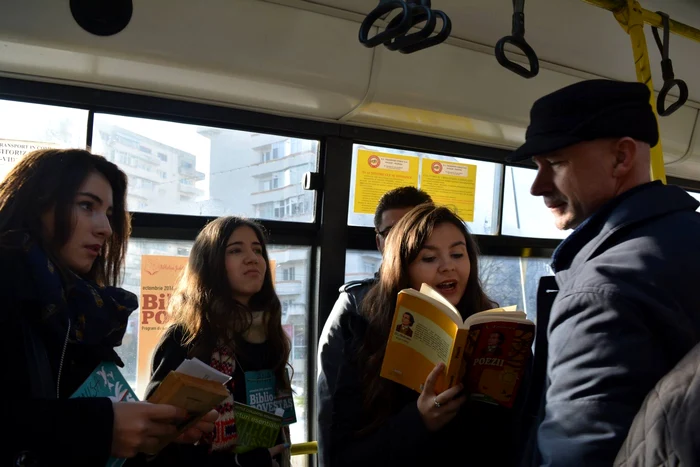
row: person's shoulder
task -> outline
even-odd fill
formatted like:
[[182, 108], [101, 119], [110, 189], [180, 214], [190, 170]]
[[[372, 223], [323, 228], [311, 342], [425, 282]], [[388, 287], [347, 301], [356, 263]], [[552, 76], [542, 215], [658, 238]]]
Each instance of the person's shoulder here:
[[353, 306], [359, 310], [360, 305], [369, 291], [376, 283], [376, 278], [365, 279], [356, 281], [352, 281], [345, 284], [340, 288], [340, 295], [341, 297], [345, 296]]
[[342, 292], [351, 293], [356, 293], [362, 290], [369, 290], [376, 282], [376, 277], [359, 280], [351, 281], [344, 284], [340, 287], [339, 292], [344, 293]]
[[22, 252], [15, 250], [0, 248], [0, 275], [0, 298], [3, 302], [5, 308], [11, 303], [27, 299], [33, 302], [36, 292], [34, 286], [34, 282]]
[[184, 327], [180, 324], [175, 324], [167, 327], [163, 332], [160, 338], [159, 346], [167, 345], [168, 346], [173, 346], [186, 347], [184, 343], [186, 335], [186, 331]]

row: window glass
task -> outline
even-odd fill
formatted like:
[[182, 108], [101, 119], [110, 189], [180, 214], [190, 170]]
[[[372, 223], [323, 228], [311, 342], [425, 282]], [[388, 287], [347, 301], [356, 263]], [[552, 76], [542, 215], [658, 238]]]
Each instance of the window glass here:
[[0, 179], [4, 178], [14, 165], [26, 153], [37, 149], [52, 148], [86, 148], [88, 110], [11, 101], [0, 100]]
[[529, 319], [536, 321], [536, 301], [538, 284], [540, 277], [553, 274], [549, 258], [536, 258], [488, 256], [484, 255], [480, 257], [480, 277], [486, 294], [501, 306], [517, 305], [519, 309], [525, 311]]
[[382, 260], [382, 255], [376, 250], [369, 251], [363, 250], [347, 250], [346, 254], [345, 269], [345, 282], [367, 279], [373, 277], [378, 270]]
[[[294, 396], [297, 422], [289, 427], [292, 443], [308, 441], [307, 416], [307, 402], [309, 395], [307, 384], [308, 343], [311, 336], [307, 328], [309, 304], [309, 267], [310, 247], [275, 245], [268, 245], [269, 258], [275, 262], [275, 285], [276, 291], [282, 304], [282, 322], [292, 344], [290, 362], [293, 368], [292, 385]], [[297, 467], [305, 466], [308, 460], [308, 456], [292, 456], [292, 464]]]
[[130, 211], [205, 216], [240, 215], [261, 219], [300, 222], [314, 222], [315, 191], [303, 191], [302, 180], [305, 172], [316, 171], [318, 163], [318, 141], [128, 117], [96, 113], [94, 120], [93, 149], [118, 165], [129, 176], [128, 205]]
[[[307, 370], [307, 352], [309, 336], [307, 331], [309, 278], [309, 247], [295, 247], [280, 245], [268, 245], [269, 256], [275, 265], [275, 288], [282, 304], [282, 319], [283, 327], [290, 339], [292, 346], [289, 363], [293, 366], [292, 382], [297, 418], [297, 423], [290, 426], [292, 442], [304, 442], [308, 440], [308, 432], [306, 423], [308, 390], [306, 386]], [[139, 348], [139, 338], [151, 332], [145, 323], [147, 321], [144, 298], [141, 294], [141, 271], [142, 255], [154, 255], [187, 257], [193, 242], [164, 240], [140, 239], [133, 238], [129, 241], [123, 287], [140, 296], [143, 310], [138, 310], [131, 315], [123, 344], [116, 350], [126, 365], [121, 371], [140, 397], [143, 397], [144, 387], [139, 387], [137, 380], [137, 369], [140, 351], [145, 353], [144, 357], [149, 362], [147, 371], [150, 375], [150, 359], [156, 343], [148, 336], [149, 348]], [[306, 465], [306, 456], [295, 456], [294, 466]], [[283, 271], [294, 271], [285, 280]], [[164, 296], [169, 293], [163, 290]]]
[[514, 167], [506, 167], [504, 185], [504, 196], [502, 226], [502, 235], [507, 235], [536, 238], [544, 238], [561, 239], [566, 238], [572, 230], [560, 231], [555, 227], [553, 216], [544, 204], [542, 197], [530, 195], [530, 188], [535, 179], [537, 171], [533, 169]]
[[378, 199], [387, 191], [400, 186], [416, 186], [431, 195], [436, 203], [450, 206], [464, 219], [472, 233], [492, 235], [497, 233], [497, 217], [500, 193], [501, 164], [411, 151], [354, 144], [348, 220], [349, 225], [374, 227], [373, 218]]

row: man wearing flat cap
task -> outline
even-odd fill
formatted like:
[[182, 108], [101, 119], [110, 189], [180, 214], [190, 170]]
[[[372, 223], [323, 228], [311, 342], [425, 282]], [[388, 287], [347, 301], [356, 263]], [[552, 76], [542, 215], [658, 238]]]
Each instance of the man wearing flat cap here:
[[533, 106], [525, 143], [509, 157], [510, 161], [533, 160], [539, 170], [531, 189], [532, 195], [542, 197], [559, 229], [575, 229], [556, 249], [551, 262], [556, 276], [542, 278], [538, 292], [537, 331], [531, 381], [525, 408], [528, 421], [523, 428], [525, 464], [541, 466], [611, 466], [646, 395], [700, 339], [700, 214], [695, 212], [699, 204], [681, 188], [650, 180], [650, 148], [657, 144], [659, 137], [655, 116], [650, 105], [650, 92], [644, 84], [592, 79], [572, 85], [539, 99]]

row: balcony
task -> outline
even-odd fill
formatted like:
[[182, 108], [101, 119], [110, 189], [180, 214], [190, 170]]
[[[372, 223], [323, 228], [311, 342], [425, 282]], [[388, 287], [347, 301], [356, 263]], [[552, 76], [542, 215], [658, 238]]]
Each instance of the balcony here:
[[281, 296], [300, 295], [304, 294], [305, 292], [302, 281], [298, 280], [288, 281], [283, 281], [277, 280], [275, 284], [275, 289], [277, 294]]
[[300, 180], [299, 182], [265, 191], [260, 191], [251, 193], [251, 197], [253, 204], [262, 204], [270, 202], [279, 201], [295, 196], [306, 194], [313, 196], [313, 193], [304, 190]]
[[303, 151], [305, 152], [293, 153], [277, 159], [273, 159], [265, 162], [261, 162], [251, 165], [251, 175], [255, 176], [267, 173], [278, 172], [282, 171], [292, 166], [299, 165], [305, 163], [312, 163], [316, 166], [317, 158], [317, 153], [309, 151]]
[[199, 196], [203, 195], [204, 191], [200, 189], [193, 185], [191, 185], [183, 183], [178, 183], [179, 190], [184, 193]]
[[185, 178], [197, 181], [201, 181], [205, 179], [205, 174], [196, 170], [192, 167], [179, 166], [178, 173], [184, 178]]

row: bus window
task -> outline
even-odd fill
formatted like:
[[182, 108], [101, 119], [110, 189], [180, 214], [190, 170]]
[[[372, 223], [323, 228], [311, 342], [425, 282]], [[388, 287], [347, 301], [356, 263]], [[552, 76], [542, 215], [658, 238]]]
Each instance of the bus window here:
[[316, 171], [318, 163], [318, 141], [177, 123], [96, 113], [94, 120], [93, 150], [119, 165], [129, 176], [128, 206], [130, 211], [201, 216], [240, 215], [260, 219], [309, 223], [314, 221], [315, 192], [303, 190], [301, 182], [305, 172]]

